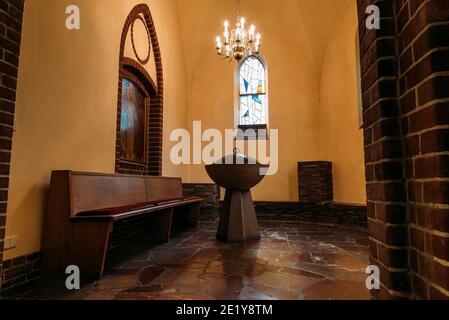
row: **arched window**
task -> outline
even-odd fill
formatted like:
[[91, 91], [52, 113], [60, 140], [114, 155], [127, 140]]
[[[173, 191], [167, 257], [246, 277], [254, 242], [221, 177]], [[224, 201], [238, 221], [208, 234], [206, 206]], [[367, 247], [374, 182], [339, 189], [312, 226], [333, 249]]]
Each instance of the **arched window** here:
[[[267, 75], [265, 63], [258, 57], [254, 56], [250, 56], [239, 64], [238, 71], [238, 128], [246, 132], [251, 128], [253, 133], [260, 133], [257, 138], [266, 138], [266, 130], [268, 126], [268, 106], [267, 83]], [[255, 138], [247, 134], [245, 134], [245, 138]]]

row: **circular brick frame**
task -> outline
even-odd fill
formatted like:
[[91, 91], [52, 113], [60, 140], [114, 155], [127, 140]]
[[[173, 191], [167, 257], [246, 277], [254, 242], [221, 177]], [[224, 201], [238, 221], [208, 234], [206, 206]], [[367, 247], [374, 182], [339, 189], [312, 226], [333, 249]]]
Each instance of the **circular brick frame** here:
[[[162, 155], [163, 133], [163, 78], [162, 59], [157, 34], [151, 13], [149, 7], [145, 4], [139, 4], [134, 7], [129, 14], [126, 20], [122, 31], [119, 58], [119, 79], [118, 88], [117, 111], [116, 152], [115, 170], [117, 173], [159, 176], [162, 174]], [[120, 160], [121, 140], [120, 142], [121, 120], [122, 82], [123, 78], [127, 78], [139, 85], [149, 97], [149, 108], [147, 109], [146, 130], [146, 164], [142, 165], [127, 163]], [[124, 56], [126, 42], [127, 36], [131, 31], [133, 23], [138, 20], [143, 18], [149, 32], [151, 41], [150, 50], [153, 50], [155, 62], [157, 79], [152, 79], [143, 66], [141, 62], [135, 60]]]
[[[150, 32], [146, 23], [144, 19], [140, 16], [138, 16], [136, 20], [132, 23], [131, 28], [131, 39], [134, 53], [137, 59], [142, 65], [146, 65], [149, 62], [151, 53], [151, 37]], [[144, 24], [148, 39], [150, 46], [149, 44], [149, 49], [147, 54], [145, 58], [143, 60], [138, 54], [134, 39], [134, 26], [137, 21], [141, 21]]]

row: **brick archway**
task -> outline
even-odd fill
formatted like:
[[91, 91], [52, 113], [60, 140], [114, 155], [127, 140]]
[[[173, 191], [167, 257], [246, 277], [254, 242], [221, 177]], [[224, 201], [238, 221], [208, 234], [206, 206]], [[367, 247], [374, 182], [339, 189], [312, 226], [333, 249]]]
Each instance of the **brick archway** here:
[[[368, 226], [371, 246], [371, 262], [380, 268], [381, 290], [372, 292], [379, 299], [449, 299], [449, 45], [449, 2], [445, 0], [427, 0], [423, 1], [403, 0], [358, 0], [361, 68], [364, 120], [364, 131], [368, 210]], [[377, 30], [367, 30], [365, 23], [367, 5], [378, 5], [381, 13], [381, 28]]]
[[[163, 132], [163, 74], [161, 54], [156, 31], [149, 7], [145, 4], [139, 4], [132, 9], [127, 18], [124, 25], [121, 37], [120, 51], [117, 111], [116, 162], [115, 169], [117, 173], [159, 176], [162, 174], [162, 154]], [[146, 142], [145, 151], [147, 160], [145, 165], [138, 165], [129, 163], [125, 163], [120, 160], [120, 149], [121, 151], [120, 139], [122, 88], [122, 81], [124, 77], [140, 84], [140, 86], [147, 93], [150, 98], [150, 102], [147, 114]], [[149, 31], [149, 38], [151, 42], [150, 47], [153, 50], [156, 70], [157, 79], [152, 79], [142, 64], [149, 61], [139, 61], [125, 56], [125, 49], [127, 36], [131, 31], [133, 23], [142, 17]]]

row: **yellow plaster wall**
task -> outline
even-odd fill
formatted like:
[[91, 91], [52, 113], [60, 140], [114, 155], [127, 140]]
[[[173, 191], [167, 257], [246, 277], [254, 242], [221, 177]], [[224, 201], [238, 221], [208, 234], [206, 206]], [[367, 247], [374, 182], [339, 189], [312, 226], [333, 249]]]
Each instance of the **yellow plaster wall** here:
[[[16, 110], [16, 130], [13, 141], [6, 236], [18, 235], [17, 248], [5, 252], [5, 259], [40, 250], [41, 228], [51, 170], [64, 169], [99, 172], [114, 172], [115, 162], [116, 113], [120, 39], [125, 19], [132, 8], [143, 0], [77, 0], [81, 13], [81, 30], [69, 31], [65, 28], [65, 8], [74, 2], [69, 0], [27, 0], [25, 5]], [[147, 1], [154, 19], [161, 47], [164, 71], [164, 139], [175, 128], [187, 126], [187, 98], [185, 64], [176, 2], [172, 0]], [[172, 165], [167, 157], [171, 145], [164, 140], [163, 174], [167, 176], [180, 176], [186, 179], [186, 168]]]
[[357, 94], [358, 87], [357, 68], [356, 64], [358, 57], [356, 52], [357, 30], [357, 11], [356, 4], [353, 0], [347, 6], [341, 18], [331, 35], [323, 63], [321, 77], [320, 104], [319, 116], [320, 120], [320, 147], [321, 159], [333, 162], [334, 188], [334, 198], [335, 202], [366, 204], [365, 175], [363, 144], [363, 130], [359, 128], [359, 98]]

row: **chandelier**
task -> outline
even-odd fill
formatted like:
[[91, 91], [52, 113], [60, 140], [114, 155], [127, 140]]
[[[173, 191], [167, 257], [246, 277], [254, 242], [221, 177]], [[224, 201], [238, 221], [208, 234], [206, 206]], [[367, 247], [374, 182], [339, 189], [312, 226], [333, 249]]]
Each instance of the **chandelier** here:
[[256, 26], [251, 25], [249, 29], [245, 29], [245, 17], [240, 18], [240, 0], [237, 0], [237, 19], [236, 28], [229, 31], [229, 22], [226, 20], [224, 24], [223, 43], [220, 36], [217, 36], [216, 41], [216, 48], [218, 55], [231, 61], [234, 58], [239, 61], [246, 57], [259, 53], [261, 42], [261, 36], [259, 33], [255, 35]]

